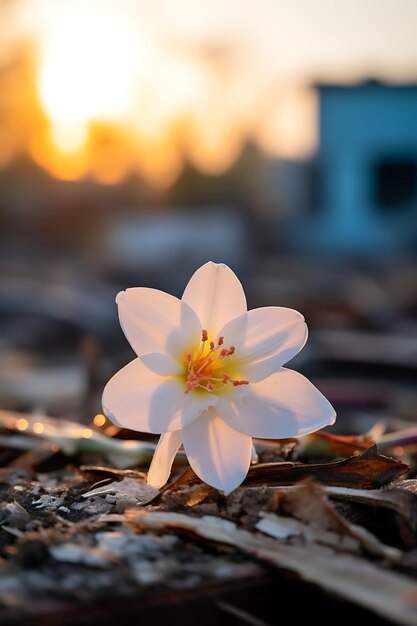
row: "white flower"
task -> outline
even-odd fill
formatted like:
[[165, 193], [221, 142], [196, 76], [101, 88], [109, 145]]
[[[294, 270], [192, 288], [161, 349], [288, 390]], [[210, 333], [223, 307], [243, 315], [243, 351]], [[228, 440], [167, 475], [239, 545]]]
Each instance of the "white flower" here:
[[247, 311], [246, 298], [240, 281], [227, 265], [210, 262], [199, 268], [188, 283], [181, 300], [158, 290], [146, 288], [132, 288], [118, 294], [116, 298], [122, 329], [138, 357], [117, 373], [106, 385], [103, 395], [103, 408], [106, 415], [121, 427], [149, 433], [162, 433], [148, 475], [148, 483], [159, 488], [168, 480], [175, 455], [182, 443], [192, 469], [202, 480], [228, 494], [244, 480], [251, 462], [252, 438], [291, 438], [310, 433], [335, 422], [335, 411], [325, 397], [302, 375], [281, 367], [301, 350], [307, 340], [307, 328], [302, 315], [294, 310], [281, 307], [267, 307]]

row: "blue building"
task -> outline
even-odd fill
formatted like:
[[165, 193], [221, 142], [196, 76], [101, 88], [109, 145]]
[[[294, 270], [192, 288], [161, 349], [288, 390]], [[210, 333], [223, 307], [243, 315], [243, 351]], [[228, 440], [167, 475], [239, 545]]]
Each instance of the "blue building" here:
[[305, 213], [294, 222], [294, 242], [309, 250], [355, 255], [377, 255], [412, 249], [417, 250], [417, 85], [389, 86], [374, 82], [353, 86], [318, 85], [320, 126], [318, 153], [308, 176], [310, 191]]

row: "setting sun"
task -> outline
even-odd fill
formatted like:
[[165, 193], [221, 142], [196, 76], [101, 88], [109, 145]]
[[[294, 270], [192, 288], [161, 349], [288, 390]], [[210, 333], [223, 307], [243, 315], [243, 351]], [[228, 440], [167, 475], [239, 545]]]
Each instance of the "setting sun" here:
[[115, 156], [112, 168], [102, 159], [89, 166], [85, 153], [90, 150], [91, 126], [99, 122], [111, 125], [123, 125], [131, 114], [132, 105], [135, 101], [141, 64], [145, 60], [144, 39], [137, 24], [133, 26], [128, 14], [118, 9], [116, 4], [94, 2], [72, 3], [63, 2], [52, 4], [42, 26], [43, 34], [39, 38], [38, 90], [42, 107], [49, 120], [49, 148], [46, 141], [43, 147], [38, 142], [32, 150], [34, 157], [53, 173], [64, 178], [77, 178], [88, 170], [103, 182], [116, 183], [126, 174], [129, 159]]
[[[312, 11], [307, 31], [292, 3], [265, 1], [262, 11], [254, 0], [248, 0], [236, 11], [235, 4], [205, 0], [199, 4], [183, 0], [174, 3], [142, 0], [22, 0], [14, 4], [1, 23], [0, 63], [8, 69], [0, 75], [0, 167], [6, 167], [20, 154], [26, 154], [55, 177], [71, 180], [89, 177], [106, 184], [115, 184], [134, 174], [158, 189], [172, 185], [187, 162], [206, 174], [219, 174], [234, 165], [246, 143], [252, 142], [264, 152], [277, 158], [298, 159], [313, 153], [316, 145], [317, 129], [315, 93], [310, 84], [316, 80], [357, 80], [380, 66], [364, 64], [364, 59], [379, 59], [383, 65], [385, 33], [401, 12], [390, 13], [390, 20], [376, 21], [373, 11], [363, 8], [364, 25], [372, 23], [372, 39], [368, 27], [356, 32], [348, 2], [336, 6], [327, 0], [320, 0], [321, 10]], [[406, 29], [391, 50], [393, 62], [385, 76], [406, 79], [413, 66], [406, 64], [407, 54], [416, 48], [414, 31]], [[335, 39], [323, 37], [329, 20], [344, 21], [344, 31]], [[350, 45], [353, 29], [356, 38], [355, 59]], [[285, 8], [285, 20], [281, 19], [282, 4]]]
[[[129, 172], [136, 172], [156, 187], [169, 185], [181, 171], [183, 157], [176, 127], [192, 117], [199, 102], [206, 101], [208, 84], [204, 66], [170, 48], [170, 42], [165, 42], [157, 24], [142, 29], [139, 19], [133, 19], [127, 3], [103, 3], [91, 0], [86, 3], [75, 2], [43, 3], [45, 13], [36, 16], [38, 50], [37, 87], [41, 106], [47, 118], [47, 133], [32, 139], [30, 150], [34, 159], [53, 174], [61, 178], [72, 179], [88, 174], [104, 183], [117, 183]], [[198, 131], [189, 155], [197, 154], [196, 161], [202, 161], [198, 144], [204, 145], [206, 139], [200, 140]], [[219, 147], [218, 169], [222, 169], [224, 146]], [[212, 170], [212, 157], [208, 153], [207, 168]], [[103, 147], [103, 128], [106, 139]]]
[[[62, 0], [58, 3], [43, 0], [32, 13], [32, 30], [37, 48], [36, 83], [40, 106], [46, 119], [43, 128], [32, 137], [29, 147], [31, 156], [54, 176], [71, 180], [89, 175], [101, 182], [109, 184], [120, 182], [128, 174], [137, 173], [154, 187], [167, 187], [178, 176], [186, 159], [201, 171], [211, 174], [221, 173], [231, 166], [238, 157], [244, 144], [251, 136], [269, 152], [276, 154], [292, 140], [277, 141], [268, 130], [276, 120], [278, 109], [270, 98], [268, 114], [272, 121], [268, 126], [261, 98], [262, 87], [250, 57], [237, 61], [228, 43], [217, 40], [198, 43], [177, 33], [185, 26], [176, 14], [170, 26], [154, 9], [142, 10], [136, 3]], [[295, 119], [296, 137], [292, 152], [310, 150], [312, 144], [310, 135], [304, 143], [302, 127]], [[263, 107], [262, 123], [257, 119]]]
[[92, 120], [116, 120], [125, 115], [134, 97], [136, 70], [141, 55], [137, 32], [133, 31], [127, 19], [123, 20], [117, 11], [107, 12], [102, 10], [107, 4], [92, 10], [96, 5], [87, 5], [83, 9], [83, 18], [75, 12], [68, 9], [41, 43], [39, 77], [39, 84], [41, 99], [47, 114], [54, 123], [70, 127], [76, 124], [86, 124]]
[[43, 0], [38, 3], [24, 2], [21, 9], [30, 39], [36, 104], [39, 110], [24, 148], [35, 161], [55, 177], [74, 181], [87, 176], [106, 184], [118, 183], [129, 175], [137, 174], [151, 186], [163, 188], [173, 183], [187, 161], [206, 174], [218, 174], [232, 166], [247, 141], [253, 140], [266, 151], [275, 155], [306, 154], [314, 145], [314, 130], [306, 128], [303, 101], [289, 113], [279, 106], [280, 90], [275, 89], [271, 98], [268, 81], [259, 69], [249, 43], [238, 40], [232, 44], [211, 25], [197, 38], [189, 32], [190, 24], [182, 13], [168, 10], [162, 14], [154, 6], [126, 1], [104, 3], [97, 0]]

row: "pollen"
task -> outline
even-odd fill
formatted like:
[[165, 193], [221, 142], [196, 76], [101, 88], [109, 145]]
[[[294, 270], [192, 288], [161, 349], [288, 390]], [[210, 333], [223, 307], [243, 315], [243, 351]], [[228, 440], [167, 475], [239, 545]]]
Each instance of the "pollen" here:
[[[245, 379], [235, 379], [228, 373], [223, 370], [231, 366], [231, 359], [237, 350], [233, 344], [228, 348], [224, 347], [224, 337], [220, 336], [216, 341], [212, 340], [209, 342], [208, 331], [203, 329], [201, 336], [201, 343], [195, 354], [192, 352], [185, 352], [186, 374], [185, 393], [187, 394], [196, 389], [201, 389], [211, 393], [222, 390], [228, 385], [235, 387], [249, 384], [249, 381]], [[206, 346], [207, 342], [209, 347], [208, 352]]]

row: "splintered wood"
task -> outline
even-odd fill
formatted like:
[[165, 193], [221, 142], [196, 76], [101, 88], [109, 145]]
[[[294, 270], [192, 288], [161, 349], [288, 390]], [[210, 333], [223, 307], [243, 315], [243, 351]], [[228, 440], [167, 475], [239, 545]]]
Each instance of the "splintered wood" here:
[[126, 522], [130, 528], [140, 532], [155, 531], [160, 533], [180, 531], [190, 533], [204, 540], [231, 546], [248, 555], [279, 568], [297, 573], [302, 579], [315, 584], [330, 592], [337, 593], [340, 597], [363, 606], [386, 618], [410, 626], [415, 626], [417, 615], [417, 583], [397, 573], [392, 572], [370, 562], [315, 543], [292, 545], [237, 528], [235, 524], [222, 518], [207, 516], [200, 518], [193, 518], [183, 514], [156, 511], [155, 512], [131, 510], [126, 513]]

